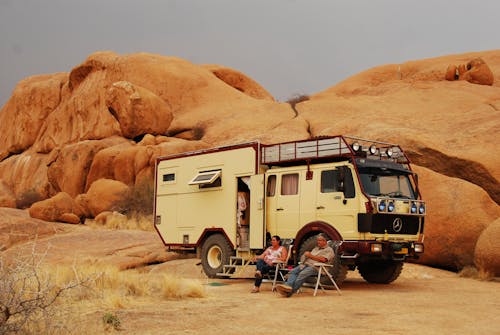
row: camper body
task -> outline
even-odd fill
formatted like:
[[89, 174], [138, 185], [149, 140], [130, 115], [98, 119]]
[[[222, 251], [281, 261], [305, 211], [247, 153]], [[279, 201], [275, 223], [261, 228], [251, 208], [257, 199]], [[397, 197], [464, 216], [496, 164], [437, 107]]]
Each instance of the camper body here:
[[343, 281], [348, 270], [358, 269], [365, 280], [375, 283], [389, 283], [398, 278], [405, 260], [417, 257], [423, 250], [425, 204], [420, 198], [416, 176], [411, 170], [408, 159], [400, 147], [392, 144], [342, 136], [334, 136], [316, 139], [267, 145], [255, 142], [211, 149], [158, 158], [156, 162], [155, 203], [155, 228], [169, 250], [196, 250], [207, 276], [244, 277], [246, 269], [254, 257], [265, 249], [273, 235], [292, 241], [294, 248], [290, 263], [296, 263], [303, 253], [315, 246], [315, 236], [322, 231], [331, 238], [336, 252], [332, 273], [339, 283]]

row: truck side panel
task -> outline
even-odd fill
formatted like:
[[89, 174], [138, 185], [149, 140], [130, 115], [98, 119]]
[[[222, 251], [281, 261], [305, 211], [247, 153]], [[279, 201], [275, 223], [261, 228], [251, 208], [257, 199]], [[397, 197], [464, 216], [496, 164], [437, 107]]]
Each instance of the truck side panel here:
[[[230, 242], [236, 245], [236, 215], [237, 193], [237, 178], [243, 176], [250, 176], [256, 174], [257, 154], [253, 147], [244, 147], [239, 149], [229, 150], [224, 150], [191, 156], [187, 156], [164, 160], [157, 162], [156, 189], [156, 228], [166, 245], [194, 245], [206, 228], [222, 228], [230, 238]], [[220, 180], [210, 184], [196, 184], [196, 179], [202, 175], [210, 172], [219, 173]]]

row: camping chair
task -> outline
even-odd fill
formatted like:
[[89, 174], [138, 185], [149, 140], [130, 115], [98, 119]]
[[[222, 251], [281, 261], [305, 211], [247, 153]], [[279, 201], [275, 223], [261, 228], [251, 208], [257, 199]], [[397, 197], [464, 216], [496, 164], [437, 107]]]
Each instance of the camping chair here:
[[[322, 275], [326, 275], [334, 286], [339, 294], [341, 296], [341, 292], [338, 286], [333, 277], [329, 271], [329, 269], [333, 267], [333, 264], [323, 263], [318, 262], [313, 265], [318, 267], [318, 273], [316, 279], [315, 287], [313, 296], [316, 296], [318, 287], [325, 291], [324, 286], [321, 282]], [[328, 240], [328, 244], [334, 251], [334, 257], [336, 257], [339, 247], [342, 243], [342, 241], [336, 241]]]
[[280, 277], [280, 281], [285, 281], [285, 276], [288, 272], [288, 267], [287, 269], [288, 262], [291, 256], [293, 246], [292, 242], [294, 241], [290, 239], [287, 244], [285, 241], [284, 245], [288, 244], [288, 251], [286, 260], [284, 261], [277, 260], [273, 261], [273, 264], [275, 264], [274, 274], [272, 287], [272, 291], [275, 291], [277, 282], [278, 280], [278, 276]]
[[313, 296], [316, 296], [318, 288], [319, 286], [325, 292], [324, 288], [322, 283], [321, 285], [321, 278], [322, 274], [325, 274], [329, 278], [331, 282], [335, 287], [340, 296], [341, 292], [338, 286], [332, 276], [328, 270], [328, 268], [330, 268], [334, 266], [331, 264], [323, 263], [319, 263], [319, 262], [314, 264], [314, 266], [318, 267], [318, 272], [315, 287]]

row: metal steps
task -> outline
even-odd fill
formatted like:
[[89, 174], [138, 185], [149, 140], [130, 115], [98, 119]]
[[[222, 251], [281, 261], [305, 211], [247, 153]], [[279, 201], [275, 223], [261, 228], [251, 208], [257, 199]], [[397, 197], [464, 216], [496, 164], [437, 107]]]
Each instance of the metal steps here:
[[[224, 265], [222, 272], [215, 274], [219, 277], [230, 278], [252, 278], [255, 269], [252, 266], [254, 263], [250, 261], [248, 255], [244, 255], [248, 257], [243, 257], [238, 255], [236, 256], [231, 256], [229, 264]], [[247, 254], [247, 251], [242, 253]]]

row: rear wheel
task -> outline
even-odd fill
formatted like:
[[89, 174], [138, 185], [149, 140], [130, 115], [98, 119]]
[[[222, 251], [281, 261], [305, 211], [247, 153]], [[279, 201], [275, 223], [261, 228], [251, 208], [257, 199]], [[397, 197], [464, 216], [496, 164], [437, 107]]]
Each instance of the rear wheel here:
[[211, 278], [215, 278], [218, 273], [222, 272], [224, 265], [229, 264], [231, 255], [234, 254], [229, 243], [223, 235], [219, 234], [215, 234], [208, 237], [204, 242], [201, 249], [201, 261], [203, 269], [206, 275]]
[[363, 279], [370, 283], [384, 284], [388, 284], [392, 282], [398, 278], [402, 270], [404, 262], [386, 261], [381, 261], [379, 262], [375, 262], [363, 263], [358, 266], [358, 270], [361, 275]]
[[[329, 271], [337, 284], [337, 285], [341, 285], [346, 278], [348, 269], [347, 266], [341, 265], [340, 256], [338, 252], [338, 248], [341, 242], [332, 240], [329, 244], [332, 248], [335, 254], [333, 262], [333, 267], [328, 269]], [[311, 236], [304, 241], [301, 245], [299, 251], [299, 260], [306, 251], [310, 251], [317, 246], [316, 236]], [[330, 280], [324, 274], [321, 279], [321, 283], [327, 286], [331, 284]], [[316, 282], [316, 278], [310, 278], [306, 281], [312, 284]]]

